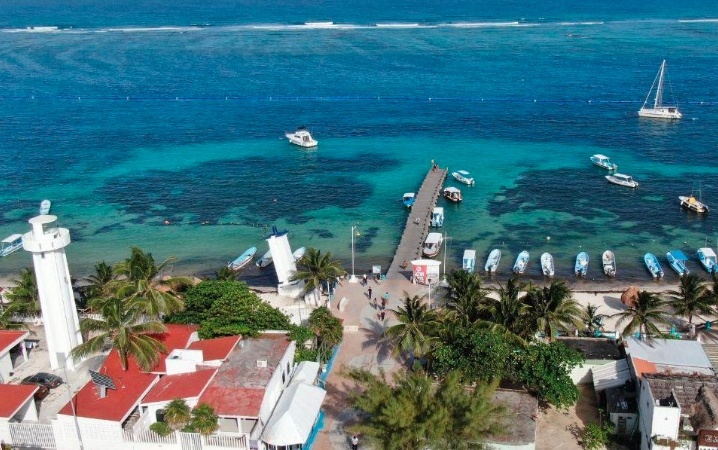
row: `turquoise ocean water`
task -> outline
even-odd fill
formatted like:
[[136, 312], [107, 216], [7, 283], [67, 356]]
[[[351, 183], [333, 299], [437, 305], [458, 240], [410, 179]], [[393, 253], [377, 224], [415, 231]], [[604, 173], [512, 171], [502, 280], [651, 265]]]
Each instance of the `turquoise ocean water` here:
[[[463, 204], [446, 204], [447, 268], [458, 266], [464, 249], [476, 248], [480, 266], [492, 247], [504, 249], [500, 272], [508, 273], [516, 255], [525, 248], [532, 254], [527, 276], [540, 279], [539, 256], [545, 250], [555, 255], [558, 278], [571, 278], [574, 256], [584, 249], [592, 257], [588, 279], [602, 280], [599, 259], [606, 247], [616, 252], [620, 280], [648, 281], [641, 257], [648, 250], [662, 258], [668, 281], [674, 281], [663, 255], [675, 247], [694, 257], [697, 247], [716, 246], [718, 216], [699, 217], [681, 210], [676, 199], [701, 185], [704, 201], [718, 209], [718, 51], [718, 6], [713, 1], [657, 2], [628, 6], [617, 0], [580, 5], [562, 0], [536, 6], [536, 2], [400, 1], [295, 2], [246, 0], [237, 2], [149, 1], [118, 2], [19, 0], [2, 7], [0, 38], [0, 235], [25, 232], [43, 197], [53, 200], [52, 212], [73, 234], [67, 256], [74, 276], [86, 276], [97, 261], [117, 262], [136, 244], [159, 259], [176, 256], [173, 272], [210, 274], [254, 244], [265, 252], [263, 238], [273, 226], [289, 230], [292, 247], [312, 246], [331, 252], [351, 268], [351, 227], [356, 224], [355, 263], [359, 273], [378, 263], [387, 268], [407, 217], [400, 200], [404, 192], [417, 190], [433, 158], [443, 167], [468, 170], [477, 178], [476, 186], [463, 188]], [[669, 62], [668, 98], [675, 97], [685, 115], [680, 122], [640, 120], [636, 114], [663, 59]], [[605, 153], [642, 184], [634, 191], [610, 185], [588, 159], [593, 153]], [[282, 135], [300, 125], [308, 126], [320, 143], [315, 151], [290, 146]], [[32, 263], [28, 254], [20, 252], [0, 261], [0, 276], [11, 276]], [[242, 275], [254, 283], [271, 283], [271, 276], [252, 268]], [[688, 268], [701, 270], [694, 260]]]

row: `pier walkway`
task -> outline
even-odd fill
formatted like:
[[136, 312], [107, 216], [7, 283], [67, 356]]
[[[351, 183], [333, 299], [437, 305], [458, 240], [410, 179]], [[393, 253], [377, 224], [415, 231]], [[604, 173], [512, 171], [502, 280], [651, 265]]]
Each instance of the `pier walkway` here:
[[438, 168], [434, 170], [429, 170], [415, 198], [415, 202], [407, 219], [404, 231], [393, 260], [387, 272], [387, 280], [409, 279], [411, 275], [411, 266], [402, 267], [403, 263], [421, 258], [422, 245], [428, 234], [433, 210], [435, 206], [449, 169], [442, 169]]

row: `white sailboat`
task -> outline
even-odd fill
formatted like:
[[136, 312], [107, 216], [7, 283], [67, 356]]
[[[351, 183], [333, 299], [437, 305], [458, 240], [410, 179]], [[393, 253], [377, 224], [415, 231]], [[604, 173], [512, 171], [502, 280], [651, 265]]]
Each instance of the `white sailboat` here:
[[[639, 117], [667, 119], [681, 119], [682, 113], [678, 110], [677, 106], [667, 106], [663, 104], [663, 98], [665, 77], [666, 65], [666, 61], [663, 59], [660, 69], [642, 106], [638, 113]], [[655, 94], [651, 105], [649, 102], [651, 99], [651, 95], [654, 91], [655, 87]]]

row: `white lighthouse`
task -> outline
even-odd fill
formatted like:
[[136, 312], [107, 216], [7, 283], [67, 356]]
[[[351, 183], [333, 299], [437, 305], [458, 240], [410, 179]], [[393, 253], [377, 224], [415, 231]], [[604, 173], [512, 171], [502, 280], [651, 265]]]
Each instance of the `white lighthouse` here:
[[72, 349], [82, 342], [77, 311], [66, 257], [64, 248], [71, 243], [69, 230], [57, 227], [57, 217], [53, 215], [39, 215], [28, 220], [33, 230], [23, 235], [23, 248], [32, 254], [50, 362], [52, 370], [65, 367], [74, 371], [74, 361], [69, 355]]

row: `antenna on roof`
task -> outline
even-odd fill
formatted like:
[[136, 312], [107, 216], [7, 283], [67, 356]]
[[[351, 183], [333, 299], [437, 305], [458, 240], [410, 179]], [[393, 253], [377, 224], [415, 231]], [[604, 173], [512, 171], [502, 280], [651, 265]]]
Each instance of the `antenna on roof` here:
[[116, 387], [112, 379], [108, 376], [92, 370], [89, 371], [91, 378], [97, 389], [98, 394], [99, 398], [104, 398], [108, 395], [106, 392], [108, 388], [116, 390]]

